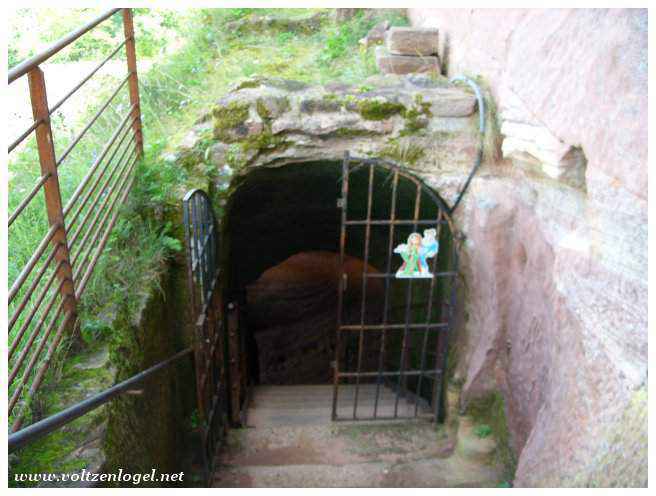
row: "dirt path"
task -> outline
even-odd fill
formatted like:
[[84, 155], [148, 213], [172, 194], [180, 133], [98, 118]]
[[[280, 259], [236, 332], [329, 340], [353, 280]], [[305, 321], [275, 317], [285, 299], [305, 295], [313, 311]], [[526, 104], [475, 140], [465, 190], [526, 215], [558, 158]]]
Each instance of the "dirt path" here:
[[[314, 424], [305, 420], [298, 426], [293, 415], [287, 414], [283, 417], [261, 416], [255, 418], [257, 426], [230, 431], [228, 445], [217, 458], [218, 467], [214, 487], [497, 487], [500, 481], [500, 472], [490, 462], [495, 446], [491, 438], [481, 439], [474, 434], [471, 420], [460, 416], [457, 429], [438, 426], [426, 420], [415, 420], [400, 422], [344, 422], [332, 423], [322, 418]], [[299, 399], [299, 411], [311, 411], [303, 401]], [[276, 419], [271, 425], [266, 425], [266, 419]], [[287, 404], [286, 411], [292, 410]]]

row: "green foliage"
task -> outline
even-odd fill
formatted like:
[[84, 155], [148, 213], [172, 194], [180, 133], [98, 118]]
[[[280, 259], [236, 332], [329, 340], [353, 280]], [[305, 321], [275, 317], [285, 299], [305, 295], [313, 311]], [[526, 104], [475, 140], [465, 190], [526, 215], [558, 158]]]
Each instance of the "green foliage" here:
[[511, 444], [510, 435], [508, 428], [507, 421], [505, 403], [503, 396], [498, 392], [493, 392], [481, 398], [473, 400], [467, 405], [466, 414], [471, 416], [476, 423], [480, 424], [479, 427], [489, 427], [490, 434], [494, 435], [497, 445], [495, 456], [497, 461], [504, 469], [504, 478], [509, 481], [513, 481], [517, 463], [517, 457]]
[[[357, 41], [372, 26], [387, 15], [360, 15], [340, 27], [322, 21], [311, 29], [276, 29], [233, 32], [226, 28], [227, 23], [258, 15], [271, 15], [301, 19], [320, 9], [206, 9], [183, 11], [134, 9], [137, 53], [140, 59], [153, 58], [139, 74], [145, 156], [136, 166], [134, 183], [127, 203], [121, 207], [117, 221], [80, 302], [80, 330], [84, 342], [91, 347], [113, 335], [112, 322], [117, 313], [137, 314], [146, 295], [157, 286], [165, 263], [182, 249], [180, 223], [178, 218], [180, 193], [194, 180], [194, 170], [199, 170], [207, 180], [208, 167], [204, 152], [211, 142], [211, 136], [193, 152], [193, 168], [180, 167], [160, 156], [189, 129], [201, 111], [227, 91], [234, 82], [245, 76], [264, 76], [298, 80], [307, 83], [324, 83], [336, 80], [358, 84], [377, 71], [372, 50], [360, 49]], [[10, 21], [9, 66], [15, 65], [98, 14], [98, 9], [53, 9], [19, 9]], [[125, 113], [129, 105], [126, 91], [122, 91], [89, 130], [58, 170], [64, 205], [69, 200]], [[13, 283], [49, 227], [42, 195], [37, 195], [9, 230], [8, 280]], [[58, 54], [51, 62], [98, 61], [106, 56], [122, 38], [121, 16], [116, 15]], [[70, 100], [65, 106], [77, 105], [81, 112], [73, 118], [65, 118], [57, 112], [51, 118], [58, 157], [116, 87], [116, 77], [102, 76], [99, 90], [88, 99]], [[10, 155], [8, 209], [13, 212], [41, 175], [34, 140], [28, 140]], [[260, 152], [288, 144], [266, 131], [229, 149], [227, 162], [232, 165], [243, 163], [244, 151], [250, 149]], [[23, 322], [19, 320], [9, 336], [10, 343]], [[11, 316], [23, 293], [19, 294], [8, 310]], [[236, 120], [245, 119], [243, 111], [232, 116]], [[74, 234], [81, 222], [79, 218], [69, 234]], [[37, 311], [33, 321], [38, 321], [42, 315]], [[47, 299], [54, 291], [56, 285], [46, 294]], [[404, 23], [400, 17], [392, 23]], [[359, 91], [369, 91], [364, 84]]]
[[380, 155], [391, 159], [402, 164], [413, 165], [424, 156], [425, 150], [421, 147], [407, 140], [397, 141], [399, 140], [391, 140], [389, 144], [381, 151]]
[[492, 429], [489, 425], [485, 424], [477, 425], [474, 429], [474, 434], [480, 438], [485, 438], [489, 437], [492, 433]]

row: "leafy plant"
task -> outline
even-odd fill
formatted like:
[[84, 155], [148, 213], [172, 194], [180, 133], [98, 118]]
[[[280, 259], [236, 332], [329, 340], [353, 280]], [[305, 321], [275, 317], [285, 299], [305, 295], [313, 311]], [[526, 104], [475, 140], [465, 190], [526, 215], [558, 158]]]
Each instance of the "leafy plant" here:
[[492, 429], [489, 425], [485, 424], [477, 425], [474, 429], [474, 433], [477, 437], [481, 438], [485, 438], [489, 437], [492, 433]]

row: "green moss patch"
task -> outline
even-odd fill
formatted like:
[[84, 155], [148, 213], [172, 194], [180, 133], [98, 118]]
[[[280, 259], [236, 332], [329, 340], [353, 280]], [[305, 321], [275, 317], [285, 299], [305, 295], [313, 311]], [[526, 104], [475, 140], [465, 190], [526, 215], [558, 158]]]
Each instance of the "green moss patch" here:
[[507, 424], [505, 401], [500, 392], [494, 392], [478, 399], [472, 400], [467, 407], [466, 414], [472, 417], [475, 423], [479, 424], [475, 432], [480, 437], [485, 437], [491, 434], [497, 442], [497, 446], [495, 456], [497, 462], [503, 467], [505, 480], [509, 481], [513, 480], [517, 465], [517, 457], [511, 445], [510, 436]]
[[249, 114], [249, 104], [234, 101], [224, 106], [220, 106], [213, 109], [212, 114], [214, 118], [214, 137], [225, 142], [233, 142], [237, 140], [229, 131], [243, 125], [248, 118]]
[[362, 99], [357, 101], [357, 112], [365, 119], [375, 121], [385, 120], [395, 115], [402, 114], [405, 110], [405, 106], [399, 103], [367, 99]]

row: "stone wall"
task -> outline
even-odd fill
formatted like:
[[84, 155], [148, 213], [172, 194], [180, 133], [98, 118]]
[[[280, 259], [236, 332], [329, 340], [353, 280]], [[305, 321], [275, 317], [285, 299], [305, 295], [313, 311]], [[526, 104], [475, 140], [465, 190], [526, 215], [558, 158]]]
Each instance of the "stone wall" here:
[[502, 138], [500, 160], [485, 162], [455, 217], [466, 238], [463, 252], [466, 299], [463, 352], [457, 372], [464, 382], [463, 399], [467, 401], [499, 387], [505, 397], [512, 441], [519, 456], [515, 486], [646, 486], [647, 478], [647, 10], [564, 10], [408, 9], [413, 25], [440, 29], [440, 58], [446, 75], [480, 75], [494, 98], [496, 118]]

